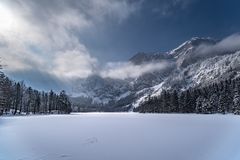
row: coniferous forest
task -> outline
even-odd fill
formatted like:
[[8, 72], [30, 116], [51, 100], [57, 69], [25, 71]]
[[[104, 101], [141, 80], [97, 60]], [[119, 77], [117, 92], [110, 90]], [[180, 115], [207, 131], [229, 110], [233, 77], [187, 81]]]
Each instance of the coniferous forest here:
[[71, 104], [67, 95], [65, 91], [64, 90], [62, 91], [58, 94], [52, 91], [52, 90], [49, 92], [39, 91], [25, 85], [24, 82], [15, 82], [11, 80], [2, 72], [0, 72], [0, 115], [7, 114], [15, 115], [32, 114], [63, 114], [70, 113], [71, 111]]
[[191, 88], [184, 91], [179, 92], [175, 90], [163, 90], [160, 96], [156, 97], [148, 97], [148, 99], [137, 108], [134, 109], [135, 112], [148, 113], [197, 113], [206, 114], [219, 113], [224, 114], [229, 113], [240, 114], [240, 78], [237, 79], [222, 81], [218, 83], [214, 83], [205, 87]]

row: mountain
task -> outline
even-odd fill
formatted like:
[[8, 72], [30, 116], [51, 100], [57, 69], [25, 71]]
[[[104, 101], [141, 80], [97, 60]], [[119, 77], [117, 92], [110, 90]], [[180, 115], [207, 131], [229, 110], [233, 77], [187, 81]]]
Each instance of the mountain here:
[[174, 57], [170, 54], [160, 53], [147, 53], [142, 52], [138, 53], [128, 60], [131, 62], [136, 65], [139, 65], [145, 63], [153, 62], [157, 62], [163, 60], [169, 60], [173, 58]]
[[[179, 67], [185, 67], [189, 65], [194, 63], [200, 59], [204, 59], [208, 57], [205, 54], [204, 56], [200, 55], [199, 54], [200, 51], [198, 50], [203, 46], [211, 46], [215, 45], [218, 41], [210, 38], [201, 38], [195, 37], [190, 40], [185, 42], [175, 49], [169, 52], [168, 55], [170, 55], [174, 57], [175, 60], [176, 58], [176, 62]], [[210, 54], [209, 54], [207, 55], [212, 55]]]
[[129, 59], [129, 63], [134, 65], [143, 67], [147, 64], [159, 64], [166, 63], [164, 69], [151, 71], [143, 74], [136, 78], [130, 78], [122, 80], [118, 79], [106, 78], [96, 75], [91, 76], [85, 79], [81, 79], [73, 89], [74, 92], [73, 101], [76, 107], [84, 107], [87, 112], [91, 107], [96, 111], [126, 111], [137, 107], [149, 97], [159, 96], [163, 89], [168, 90], [170, 89], [183, 90], [193, 87], [203, 86], [211, 83], [230, 78], [236, 78], [240, 76], [240, 52], [236, 50], [222, 49], [218, 49], [218, 46], [221, 41], [209, 38], [201, 38], [195, 37], [185, 42], [178, 47], [166, 53], [137, 53], [136, 55]]

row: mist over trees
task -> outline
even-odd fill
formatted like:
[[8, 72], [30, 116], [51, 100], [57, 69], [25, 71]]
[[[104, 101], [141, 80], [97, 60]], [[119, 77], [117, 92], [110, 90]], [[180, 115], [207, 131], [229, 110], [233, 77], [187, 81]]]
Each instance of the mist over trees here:
[[62, 114], [69, 113], [72, 111], [71, 106], [71, 104], [67, 95], [65, 91], [61, 91], [59, 94], [55, 93], [51, 90], [50, 92], [39, 91], [27, 86], [22, 82], [15, 82], [9, 79], [4, 73], [0, 71], [0, 115], [7, 114], [14, 114], [12, 115], [21, 114], [53, 114], [51, 113], [58, 114]]
[[198, 113], [205, 114], [220, 113], [224, 114], [229, 113], [240, 114], [240, 78], [235, 79], [229, 79], [218, 83], [214, 83], [205, 87], [197, 88], [191, 88], [187, 90], [180, 92], [175, 91], [177, 90], [163, 90], [160, 96], [156, 97], [148, 97], [147, 101], [143, 102], [139, 107], [134, 109], [135, 112], [148, 113]]

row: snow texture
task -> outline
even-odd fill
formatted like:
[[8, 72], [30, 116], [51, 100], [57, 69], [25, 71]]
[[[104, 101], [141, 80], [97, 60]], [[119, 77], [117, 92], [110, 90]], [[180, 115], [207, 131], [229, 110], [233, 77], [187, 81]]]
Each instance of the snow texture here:
[[240, 117], [232, 115], [197, 115], [191, 114], [187, 115], [167, 114], [148, 114], [126, 113], [87, 113], [83, 114], [40, 116], [10, 117], [5, 117], [0, 119], [0, 160], [95, 160], [194, 160], [240, 160], [240, 141], [239, 137], [240, 133]]

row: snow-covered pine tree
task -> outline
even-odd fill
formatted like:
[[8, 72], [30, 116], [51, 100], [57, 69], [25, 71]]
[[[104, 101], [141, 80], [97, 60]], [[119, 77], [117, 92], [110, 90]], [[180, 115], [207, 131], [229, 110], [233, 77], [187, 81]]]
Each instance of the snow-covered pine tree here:
[[216, 113], [218, 109], [218, 103], [219, 99], [218, 101], [219, 98], [217, 94], [215, 93], [211, 95], [209, 101], [209, 103], [212, 109], [211, 113]]
[[203, 106], [203, 99], [205, 99], [201, 96], [199, 96], [196, 101], [195, 113], [202, 113], [202, 112], [203, 108], [202, 110]]
[[15, 98], [14, 96], [15, 101], [14, 114], [15, 115], [16, 114], [18, 110], [20, 105], [21, 93], [20, 83], [16, 83], [15, 86]]
[[240, 83], [238, 82], [236, 82], [234, 90], [233, 103], [233, 113], [236, 114], [240, 114]]
[[212, 108], [209, 103], [208, 99], [204, 98], [203, 97], [202, 108], [202, 113], [206, 114], [210, 114], [212, 112]]
[[[5, 99], [3, 90], [4, 80], [5, 77], [2, 71], [0, 70], [0, 114], [1, 116], [3, 114], [4, 110]], [[0, 69], [1, 69], [2, 69], [1, 65], [0, 64]]]

